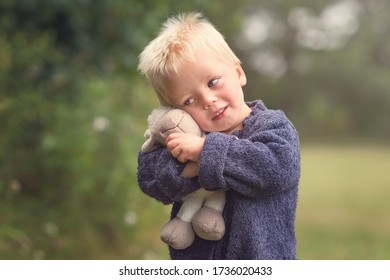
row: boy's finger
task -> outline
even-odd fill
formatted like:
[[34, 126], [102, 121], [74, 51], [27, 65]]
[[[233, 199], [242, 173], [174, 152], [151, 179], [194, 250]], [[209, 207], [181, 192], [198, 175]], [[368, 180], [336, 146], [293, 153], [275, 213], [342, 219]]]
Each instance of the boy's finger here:
[[168, 150], [172, 152], [175, 148], [177, 150], [177, 154], [179, 154], [181, 152], [179, 148], [180, 144], [180, 140], [179, 142], [178, 140], [174, 138], [172, 139], [168, 141], [167, 140], [166, 146], [168, 149]]
[[177, 138], [178, 138], [178, 137], [180, 133], [171, 133], [166, 139], [166, 143], [167, 143]]

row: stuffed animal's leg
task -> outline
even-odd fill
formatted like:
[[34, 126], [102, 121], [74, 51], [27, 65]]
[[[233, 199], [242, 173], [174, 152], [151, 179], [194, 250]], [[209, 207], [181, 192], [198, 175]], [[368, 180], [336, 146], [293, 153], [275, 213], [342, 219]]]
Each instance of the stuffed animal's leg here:
[[211, 208], [221, 213], [222, 213], [223, 210], [225, 205], [226, 199], [226, 193], [224, 192], [214, 192], [216, 193], [212, 193], [206, 200], [204, 204], [204, 206]]
[[190, 223], [191, 222], [193, 217], [197, 211], [201, 208], [204, 201], [204, 199], [203, 198], [193, 197], [189, 197], [184, 200], [182, 205], [178, 213], [177, 212], [177, 217], [178, 217], [182, 220]]
[[190, 197], [185, 199], [176, 217], [167, 223], [162, 229], [160, 233], [161, 240], [175, 249], [184, 249], [190, 246], [193, 242], [195, 238], [195, 234], [192, 226], [191, 221], [196, 212], [202, 207], [203, 201], [204, 200], [200, 198]]
[[226, 199], [226, 195], [225, 192], [216, 192], [208, 196], [204, 205], [194, 216], [192, 222], [193, 227], [197, 235], [202, 238], [208, 240], [220, 240], [223, 236], [225, 232], [225, 223], [222, 214]]

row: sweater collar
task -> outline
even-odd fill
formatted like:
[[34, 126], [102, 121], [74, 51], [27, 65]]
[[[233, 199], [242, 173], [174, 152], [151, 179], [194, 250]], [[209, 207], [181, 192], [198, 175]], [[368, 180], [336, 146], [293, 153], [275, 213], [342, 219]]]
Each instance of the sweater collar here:
[[239, 138], [242, 138], [245, 128], [250, 127], [254, 116], [258, 114], [260, 111], [264, 111], [267, 109], [263, 102], [264, 101], [258, 100], [255, 101], [247, 102], [246, 103], [252, 110], [250, 114], [244, 119], [243, 124], [243, 130], [238, 130], [234, 132], [233, 131], [233, 135]]

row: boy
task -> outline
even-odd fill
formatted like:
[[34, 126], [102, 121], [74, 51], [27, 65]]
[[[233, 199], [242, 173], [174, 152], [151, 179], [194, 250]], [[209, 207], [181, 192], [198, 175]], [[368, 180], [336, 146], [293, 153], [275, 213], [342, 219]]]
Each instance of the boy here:
[[[207, 241], [197, 237], [191, 246], [183, 250], [169, 248], [171, 259], [296, 259], [296, 242], [294, 226], [300, 171], [300, 157], [298, 136], [294, 127], [281, 111], [268, 110], [262, 101], [245, 103], [242, 88], [246, 83], [246, 77], [239, 60], [213, 25], [199, 14], [191, 13], [168, 19], [157, 38], [151, 41], [140, 55], [139, 69], [150, 81], [156, 92], [161, 104], [183, 109], [190, 114], [202, 129], [209, 134], [204, 138], [184, 133], [172, 133], [166, 140], [167, 148], [162, 147], [150, 153], [140, 153], [138, 160], [138, 182], [143, 192], [161, 202], [167, 204], [173, 203], [172, 216], [176, 216], [181, 198], [201, 187], [211, 191], [226, 191], [226, 202], [223, 214], [226, 226], [226, 233], [220, 241]], [[195, 172], [190, 168], [197, 166]]]

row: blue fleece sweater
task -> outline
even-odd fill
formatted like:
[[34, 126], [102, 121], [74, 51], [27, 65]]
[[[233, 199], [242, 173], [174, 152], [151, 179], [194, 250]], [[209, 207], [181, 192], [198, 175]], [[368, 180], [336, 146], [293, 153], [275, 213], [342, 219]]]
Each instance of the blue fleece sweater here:
[[225, 191], [227, 195], [223, 214], [226, 225], [226, 233], [220, 241], [207, 241], [197, 237], [191, 246], [183, 250], [169, 248], [171, 259], [296, 259], [296, 241], [294, 225], [297, 201], [300, 172], [300, 155], [298, 135], [295, 129], [283, 112], [267, 109], [261, 100], [248, 104], [253, 108], [251, 114], [244, 121], [242, 130], [230, 135], [216, 132], [212, 132], [207, 135], [201, 157], [198, 177], [191, 179], [181, 178], [180, 174], [185, 166], [172, 157], [167, 149], [162, 147], [151, 153], [140, 153], [138, 160], [138, 181], [143, 192], [165, 204], [173, 203], [171, 217], [175, 216], [179, 209], [181, 198], [197, 189], [201, 186], [210, 191]]

